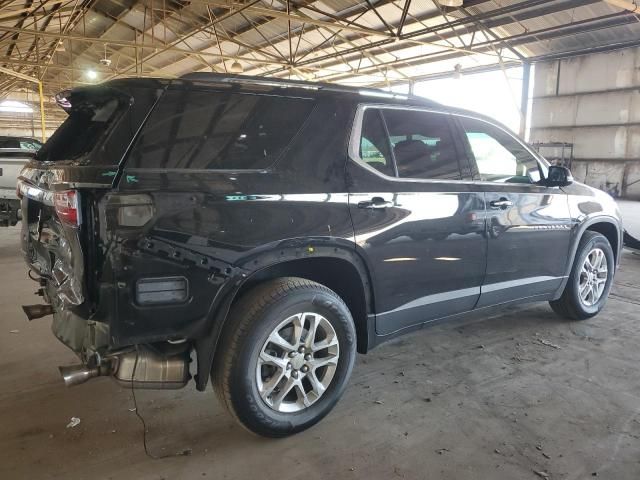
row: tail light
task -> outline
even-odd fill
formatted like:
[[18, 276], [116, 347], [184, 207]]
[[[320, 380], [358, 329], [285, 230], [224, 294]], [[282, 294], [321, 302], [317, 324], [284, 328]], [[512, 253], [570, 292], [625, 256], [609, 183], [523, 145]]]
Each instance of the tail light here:
[[78, 206], [78, 192], [75, 190], [67, 190], [54, 193], [54, 207], [58, 217], [63, 223], [74, 227], [80, 225], [80, 218]]

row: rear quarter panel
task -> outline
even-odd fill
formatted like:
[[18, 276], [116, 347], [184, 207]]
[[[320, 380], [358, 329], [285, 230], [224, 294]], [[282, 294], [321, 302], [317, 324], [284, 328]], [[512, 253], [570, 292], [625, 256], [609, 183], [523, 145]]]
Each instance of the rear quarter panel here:
[[[284, 155], [269, 169], [261, 171], [238, 171], [138, 169], [125, 168], [115, 192], [106, 198], [100, 208], [102, 217], [101, 238], [105, 247], [104, 288], [114, 290], [116, 314], [111, 327], [115, 343], [122, 344], [175, 337], [196, 338], [202, 334], [212, 316], [217, 294], [230, 277], [246, 275], [265, 266], [261, 259], [264, 253], [300, 247], [301, 243], [342, 245], [353, 248], [353, 230], [349, 214], [344, 174], [348, 125], [352, 115], [352, 106], [336, 101], [322, 101], [315, 109]], [[135, 303], [134, 286], [139, 278], [180, 275], [188, 278], [191, 294], [188, 301], [181, 305], [142, 307]], [[122, 199], [142, 193], [152, 200], [154, 214], [150, 221], [140, 227], [123, 227], [118, 224], [118, 206]]]

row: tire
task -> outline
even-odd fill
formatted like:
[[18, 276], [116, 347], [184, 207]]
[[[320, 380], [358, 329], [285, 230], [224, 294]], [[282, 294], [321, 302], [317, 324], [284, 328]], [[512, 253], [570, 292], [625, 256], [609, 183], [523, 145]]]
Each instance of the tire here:
[[[356, 333], [349, 309], [337, 294], [323, 285], [301, 278], [287, 277], [268, 281], [255, 287], [242, 296], [232, 308], [214, 359], [212, 382], [221, 401], [240, 424], [253, 433], [269, 437], [283, 437], [300, 432], [314, 425], [330, 412], [344, 391], [354, 365], [356, 350]], [[292, 356], [296, 348], [280, 348], [281, 342], [271, 342], [275, 331], [289, 343], [295, 343], [293, 327], [280, 327], [289, 321], [303, 325], [300, 337], [305, 345], [313, 321], [317, 325], [316, 334], [311, 342], [314, 346]], [[263, 397], [270, 389], [276, 379], [281, 378], [269, 396]], [[277, 359], [278, 367], [265, 359]], [[287, 388], [292, 388], [287, 395], [283, 395]], [[323, 345], [331, 346], [314, 350]]]
[[[615, 261], [612, 248], [606, 237], [596, 232], [586, 231], [580, 240], [572, 268], [571, 273], [561, 297], [557, 300], [549, 302], [553, 310], [562, 317], [573, 320], [584, 320], [595, 316], [604, 308], [612, 285], [615, 268]], [[602, 252], [606, 261], [606, 279], [601, 267], [600, 273], [595, 275], [599, 280], [593, 280], [597, 282], [604, 281], [604, 287], [599, 295], [587, 293], [586, 301], [581, 296], [581, 287], [587, 278], [583, 272], [583, 267], [587, 258], [595, 249]]]

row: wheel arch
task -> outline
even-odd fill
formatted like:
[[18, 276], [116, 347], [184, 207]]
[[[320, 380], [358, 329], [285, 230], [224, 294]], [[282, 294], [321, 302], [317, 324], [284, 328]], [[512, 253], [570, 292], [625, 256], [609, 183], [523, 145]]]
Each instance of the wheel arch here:
[[585, 231], [591, 231], [599, 233], [606, 237], [612, 248], [616, 265], [618, 264], [619, 258], [620, 235], [618, 227], [613, 222], [607, 221], [596, 221], [596, 222], [589, 224], [585, 230], [581, 233], [581, 237]]
[[606, 237], [610, 243], [613, 251], [616, 265], [618, 264], [620, 255], [622, 237], [620, 224], [619, 220], [614, 217], [606, 216], [598, 216], [585, 221], [578, 225], [571, 244], [565, 274], [565, 278], [553, 296], [553, 300], [559, 299], [563, 292], [568, 281], [580, 241], [586, 231], [592, 231], [600, 233]]
[[244, 282], [237, 293], [235, 302], [246, 292], [258, 284], [275, 278], [292, 276], [302, 278], [316, 282], [329, 288], [338, 294], [346, 304], [350, 311], [356, 327], [358, 353], [365, 353], [368, 349], [368, 314], [372, 311], [371, 304], [371, 294], [368, 281], [363, 281], [363, 272], [351, 262], [343, 258], [316, 256], [312, 258], [304, 258], [285, 261], [270, 265], [255, 272]]
[[334, 291], [344, 300], [352, 315], [357, 336], [357, 351], [364, 354], [375, 344], [374, 307], [373, 292], [369, 272], [365, 263], [355, 251], [337, 247], [307, 247], [302, 248], [284, 249], [262, 253], [241, 264], [243, 270], [248, 272], [226, 294], [211, 321], [212, 327], [209, 334], [196, 340], [197, 365], [196, 388], [201, 391], [205, 389], [219, 340], [224, 330], [230, 309], [245, 293], [255, 286], [265, 281], [281, 277], [293, 276], [307, 279], [323, 285]]

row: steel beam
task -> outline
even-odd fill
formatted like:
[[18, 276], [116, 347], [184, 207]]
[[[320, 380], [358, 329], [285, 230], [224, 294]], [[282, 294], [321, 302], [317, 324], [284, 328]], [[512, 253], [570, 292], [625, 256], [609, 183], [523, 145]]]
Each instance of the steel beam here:
[[[8, 27], [0, 25], [0, 31], [34, 36], [37, 37], [57, 39], [78, 42], [94, 43], [106, 45], [125, 47], [142, 50], [156, 50], [161, 49], [165, 52], [173, 52], [182, 54], [187, 56], [200, 55], [216, 57], [227, 59], [237, 59], [249, 62], [279, 65], [284, 65], [285, 62], [257, 59], [250, 57], [241, 57], [230, 55], [222, 55], [218, 53], [206, 52], [195, 52], [183, 49], [173, 46], [168, 46], [148, 44], [142, 44], [129, 41], [95, 38], [72, 34], [61, 34], [53, 32], [41, 31], [36, 31], [13, 27]], [[177, 39], [175, 43], [179, 43], [185, 39], [185, 35]]]
[[[603, 25], [607, 25], [607, 22], [619, 22], [625, 14], [613, 14], [614, 17], [602, 19], [599, 18], [577, 22], [574, 24], [558, 26], [527, 33], [504, 38], [498, 41], [491, 40], [478, 44], [474, 47], [474, 51], [489, 51], [502, 41], [508, 40], [513, 46], [524, 45], [536, 40], [541, 37], [547, 40], [567, 36], [573, 35], [577, 32], [584, 33], [605, 28]], [[462, 56], [458, 53], [434, 52], [433, 54], [416, 56], [404, 59], [400, 62], [405, 66], [418, 66], [439, 61], [455, 59]], [[345, 78], [349, 75], [336, 75], [323, 80], [337, 81]], [[626, 14], [626, 20], [624, 21], [635, 21], [632, 14]], [[528, 58], [527, 61], [537, 61], [533, 58]], [[397, 62], [389, 62], [389, 64], [393, 64]], [[372, 70], [367, 67], [366, 71]], [[388, 65], [383, 63], [382, 66]]]
[[[287, 20], [300, 23], [304, 23], [333, 30], [339, 29], [349, 31], [363, 35], [376, 35], [390, 38], [393, 34], [361, 26], [348, 25], [335, 20], [333, 21], [322, 20], [309, 17], [302, 17], [296, 14], [282, 10], [257, 6], [249, 6], [243, 11], [266, 17]], [[193, 0], [192, 3], [196, 3], [223, 8], [230, 10], [234, 8], [240, 8], [247, 4], [232, 2], [226, 3], [213, 1], [199, 0]], [[292, 6], [299, 9], [308, 7], [305, 5], [298, 5], [291, 1]]]
[[[491, 22], [498, 22], [513, 23], [518, 20], [538, 17], [552, 13], [597, 3], [601, 0], [566, 0], [559, 2], [550, 2], [547, 0], [525, 0], [527, 1], [518, 2], [470, 17], [461, 18], [454, 21], [445, 23], [402, 35], [401, 38], [408, 38], [435, 33], [446, 28], [454, 28], [460, 26], [471, 25], [480, 21], [488, 21], [484, 25], [487, 29], [496, 26]], [[534, 10], [535, 7], [541, 7]]]
[[521, 138], [524, 138], [526, 133], [529, 102], [530, 77], [531, 73], [531, 63], [527, 62], [523, 62], [523, 78], [521, 95], [520, 120], [520, 134]]
[[[488, 20], [484, 23], [485, 28], [493, 28], [540, 16], [590, 4], [596, 3], [600, 0], [565, 0], [559, 3], [552, 2], [552, 5], [546, 5], [541, 8], [525, 11], [518, 13], [513, 13], [516, 6], [523, 8], [530, 8], [535, 5], [550, 3], [537, 0], [529, 0], [522, 2], [499, 9], [503, 18]], [[372, 43], [370, 46], [365, 45], [360, 47], [346, 50], [341, 52], [342, 57], [362, 50], [369, 47], [373, 48], [386, 46], [390, 46], [387, 51], [380, 50], [380, 53], [391, 53], [407, 48], [401, 41], [395, 45], [391, 45], [395, 40], [380, 40]], [[458, 32], [454, 31], [441, 34], [436, 33], [448, 29], [450, 24], [446, 22], [421, 31], [423, 32], [427, 31], [435, 34], [420, 40], [430, 43], [453, 38], [458, 36]], [[313, 59], [296, 64], [299, 68], [307, 63], [319, 63], [333, 58], [333, 54], [328, 54], [322, 57]], [[473, 19], [466, 17], [460, 20], [467, 24], [473, 23]], [[480, 28], [476, 27], [474, 28], [465, 29], [464, 33], [470, 33]], [[411, 32], [411, 37], [402, 34], [401, 38], [413, 38], [415, 32]], [[514, 14], [507, 16], [503, 13], [506, 11]], [[375, 56], [376, 50], [369, 52]]]
[[560, 52], [557, 52], [549, 54], [532, 57], [529, 60], [534, 63], [556, 60], [600, 53], [605, 53], [622, 49], [640, 47], [640, 40], [632, 40], [621, 42], [616, 42], [604, 45]]
[[605, 2], [610, 4], [616, 7], [630, 11], [634, 13], [640, 13], [640, 3], [636, 0], [629, 1], [623, 0], [604, 0]]
[[41, 136], [43, 143], [46, 139], [45, 117], [44, 104], [44, 97], [43, 93], [42, 82], [38, 79], [6, 68], [0, 67], [0, 72], [4, 73], [11, 76], [27, 81], [31, 83], [36, 83], [38, 88], [39, 98], [40, 111], [41, 129]]
[[[586, 20], [572, 24], [549, 28], [494, 40], [489, 40], [480, 44], [476, 44], [470, 52], [466, 53], [462, 52], [449, 54], [445, 52], [436, 52], [432, 54], [413, 57], [403, 60], [402, 63], [409, 66], [450, 59], [475, 53], [490, 52], [496, 47], [507, 42], [513, 47], [538, 40], [541, 35], [547, 39], [605, 28], [611, 26], [635, 21], [634, 16], [628, 13], [614, 14], [611, 20], [608, 15], [604, 20], [600, 18]], [[342, 62], [330, 62], [335, 55], [329, 54], [322, 57], [298, 63], [298, 67], [306, 66], [307, 63], [312, 63], [319, 68], [329, 68], [335, 64], [356, 59], [359, 52], [368, 46], [357, 47], [341, 51]], [[389, 40], [382, 40], [369, 45], [369, 53], [373, 55], [380, 53], [390, 53], [407, 47], [401, 44], [391, 45]], [[514, 22], [525, 17], [532, 15], [532, 10], [500, 19], [486, 22], [485, 26], [495, 27]], [[576, 5], [576, 0], [562, 2], [553, 6], [546, 6], [543, 11], [548, 13], [550, 8], [571, 8]], [[456, 33], [448, 32], [441, 35], [434, 35], [428, 40], [451, 38]], [[594, 3], [595, 0], [579, 0], [580, 4]], [[441, 24], [440, 28], [446, 28], [448, 24]], [[275, 74], [278, 70], [272, 70], [268, 74]], [[378, 48], [389, 45], [389, 49]], [[541, 8], [533, 10], [541, 13]], [[428, 57], [428, 61], [421, 60]]]

